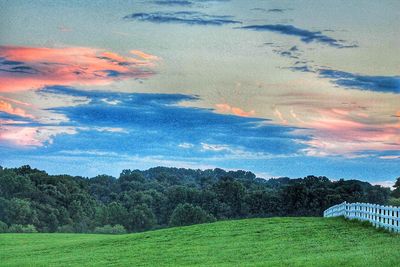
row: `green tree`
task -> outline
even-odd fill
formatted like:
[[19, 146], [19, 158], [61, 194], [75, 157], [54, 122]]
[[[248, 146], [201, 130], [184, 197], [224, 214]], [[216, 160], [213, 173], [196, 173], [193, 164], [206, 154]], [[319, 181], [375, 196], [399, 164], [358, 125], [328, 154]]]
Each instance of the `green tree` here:
[[400, 178], [399, 176], [396, 180], [396, 181], [393, 187], [394, 187], [394, 190], [392, 191], [391, 196], [396, 198], [400, 198]]
[[279, 215], [281, 208], [279, 196], [273, 191], [263, 191], [260, 190], [248, 193], [244, 200], [249, 208], [249, 213], [253, 216], [268, 216]]
[[121, 203], [113, 202], [108, 205], [107, 206], [107, 216], [108, 214], [107, 224], [115, 225], [120, 224], [124, 224], [128, 216], [128, 211]]
[[231, 218], [239, 217], [243, 216], [245, 212], [244, 199], [246, 192], [245, 187], [239, 182], [230, 177], [222, 177], [213, 187], [214, 192], [217, 194], [219, 201], [229, 206], [230, 210], [227, 215]]
[[186, 203], [184, 204], [179, 204], [175, 209], [172, 214], [169, 225], [172, 226], [182, 226], [195, 224], [202, 223], [212, 222], [216, 220], [215, 219], [212, 215], [208, 213], [198, 206], [194, 206], [190, 204]]
[[10, 200], [8, 207], [7, 215], [8, 219], [8, 222], [14, 224], [20, 224], [24, 225], [31, 224], [37, 224], [38, 222], [37, 214], [36, 210], [32, 209], [31, 204], [29, 201], [21, 199], [15, 198], [14, 198]]
[[148, 230], [154, 227], [156, 222], [156, 220], [154, 214], [150, 208], [145, 204], [142, 204], [135, 207], [131, 210], [129, 212], [128, 217], [125, 223], [126, 228], [131, 231], [136, 231], [134, 232]]
[[25, 176], [18, 175], [14, 172], [10, 170], [0, 170], [0, 195], [5, 198], [20, 197], [26, 197], [31, 195], [34, 190], [34, 188], [29, 178]]
[[5, 223], [1, 221], [0, 222], [0, 233], [4, 233], [8, 232], [8, 225]]

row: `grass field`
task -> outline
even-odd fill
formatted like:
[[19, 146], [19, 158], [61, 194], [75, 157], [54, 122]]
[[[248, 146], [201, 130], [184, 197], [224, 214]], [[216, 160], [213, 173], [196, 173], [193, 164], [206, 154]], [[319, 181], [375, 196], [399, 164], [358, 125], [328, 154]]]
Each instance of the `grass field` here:
[[158, 230], [135, 234], [121, 235], [67, 234], [0, 234], [0, 266], [169, 266], [400, 266], [400, 235], [379, 231], [371, 227], [339, 218], [272, 218], [270, 219], [249, 219]]

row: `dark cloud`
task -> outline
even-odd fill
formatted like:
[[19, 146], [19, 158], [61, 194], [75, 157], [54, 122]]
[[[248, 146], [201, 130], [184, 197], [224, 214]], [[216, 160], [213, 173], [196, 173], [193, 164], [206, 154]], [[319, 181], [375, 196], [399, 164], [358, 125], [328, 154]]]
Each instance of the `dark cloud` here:
[[264, 8], [253, 8], [249, 10], [256, 11], [260, 11], [264, 12], [268, 11]]
[[358, 47], [355, 45], [349, 45], [345, 44], [342, 40], [338, 40], [323, 34], [321, 31], [311, 31], [299, 28], [292, 25], [276, 24], [270, 24], [266, 25], [252, 25], [240, 27], [241, 29], [245, 29], [259, 31], [268, 31], [280, 33], [286, 35], [288, 35], [300, 37], [300, 40], [305, 43], [316, 42], [322, 43], [333, 47], [342, 48], [349, 48]]
[[293, 10], [289, 8], [273, 8], [269, 9], [261, 8], [253, 8], [249, 10], [256, 11], [266, 12], [277, 13], [282, 13], [286, 11]]
[[130, 15], [125, 16], [124, 19], [131, 20], [145, 21], [155, 23], [174, 23], [192, 25], [216, 25], [218, 26], [226, 24], [237, 24], [242, 22], [235, 20], [234, 21], [232, 16], [210, 15], [201, 12], [183, 11], [177, 12], [165, 12], [143, 13], [134, 13]]
[[[400, 76], [381, 76], [365, 75], [330, 69], [320, 66], [313, 66], [309, 64], [310, 62], [302, 60], [298, 60], [289, 69], [295, 71], [316, 73], [320, 77], [329, 79], [334, 84], [341, 87], [361, 90], [400, 94]], [[264, 43], [275, 48], [272, 51], [281, 56], [296, 59], [300, 59], [302, 53], [296, 45], [289, 48], [283, 48], [273, 43]], [[297, 31], [292, 29], [290, 32], [294, 33], [295, 35], [302, 36], [310, 32], [301, 30]], [[330, 41], [330, 45], [338, 41], [331, 39], [335, 41]], [[280, 31], [287, 28], [279, 28]], [[264, 25], [264, 28], [269, 25]]]
[[0, 65], [19, 65], [24, 63], [19, 61], [6, 60], [8, 59], [4, 57], [0, 57]]
[[281, 56], [290, 58], [295, 59], [299, 59], [302, 53], [297, 46], [293, 46], [287, 49], [279, 47], [272, 51]]
[[296, 64], [288, 69], [295, 71], [308, 72], [318, 74], [319, 77], [329, 79], [334, 84], [341, 87], [366, 91], [371, 91], [387, 93], [393, 93], [400, 94], [400, 76], [379, 76], [365, 75], [353, 73], [330, 69], [326, 69], [319, 67], [312, 67], [307, 64], [307, 62], [299, 62], [294, 63]]
[[291, 69], [291, 70], [303, 72], [313, 72], [311, 68], [310, 70], [310, 67], [306, 65], [295, 65], [289, 68]]
[[223, 2], [229, 2], [232, 0], [191, 0], [194, 2], [205, 3], [209, 2], [207, 3], [211, 3], [216, 2], [214, 3]]
[[152, 2], [158, 5], [171, 6], [189, 6], [193, 5], [193, 2], [185, 0], [161, 0], [157, 1], [154, 1]]
[[26, 74], [35, 74], [39, 73], [39, 71], [27, 65], [23, 62], [19, 61], [8, 60], [4, 57], [0, 57], [0, 75], [2, 71], [3, 72], [5, 73]]
[[223, 2], [228, 2], [231, 0], [154, 0], [156, 1], [152, 1], [152, 3], [163, 6], [175, 6], [190, 7], [194, 6], [198, 7], [202, 7], [203, 5], [200, 4], [207, 3], [211, 3], [216, 2], [214, 3]]
[[[21, 125], [20, 122], [24, 122], [24, 126], [28, 125], [32, 125], [34, 123], [33, 119], [21, 116], [8, 113], [1, 110], [0, 111], [0, 124], [3, 125]], [[1, 100], [0, 103], [1, 105]], [[8, 122], [5, 122], [6, 121]]]
[[274, 9], [268, 9], [268, 12], [273, 12], [282, 13], [288, 9], [272, 8]]
[[327, 69], [321, 69], [317, 71], [321, 77], [331, 79], [332, 82], [339, 86], [348, 88], [352, 88], [362, 90], [382, 92], [400, 94], [400, 76], [373, 76], [357, 74], [342, 71]]

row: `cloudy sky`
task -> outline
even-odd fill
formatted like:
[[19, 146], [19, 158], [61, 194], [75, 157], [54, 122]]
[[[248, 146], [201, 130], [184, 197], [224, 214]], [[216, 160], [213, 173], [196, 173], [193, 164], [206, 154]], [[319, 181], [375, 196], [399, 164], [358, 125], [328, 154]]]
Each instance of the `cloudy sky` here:
[[334, 179], [355, 178], [377, 183], [392, 181], [400, 175], [400, 35], [399, 27], [400, 1], [292, 1], [198, 0], [88, 1], [1, 0], [0, 8], [0, 166], [11, 167], [27, 164], [50, 172], [90, 176], [102, 173], [117, 175], [123, 168], [142, 169], [161, 165], [181, 167], [238, 169], [251, 170], [261, 177], [324, 175]]

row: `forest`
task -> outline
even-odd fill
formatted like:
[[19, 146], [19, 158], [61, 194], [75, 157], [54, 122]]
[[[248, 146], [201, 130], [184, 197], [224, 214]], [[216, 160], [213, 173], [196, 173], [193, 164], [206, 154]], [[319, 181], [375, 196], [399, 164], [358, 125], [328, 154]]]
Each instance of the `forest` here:
[[259, 217], [288, 216], [321, 216], [326, 208], [344, 201], [351, 202], [367, 202], [381, 204], [386, 204], [400, 196], [400, 183], [398, 178], [394, 191], [384, 187], [357, 180], [342, 180], [333, 181], [325, 177], [308, 176], [303, 178], [291, 179], [287, 177], [265, 180], [248, 171], [227, 171], [220, 169], [199, 170], [178, 168], [157, 167], [146, 170], [123, 170], [118, 177], [100, 175], [91, 178], [66, 175], [50, 175], [44, 171], [32, 168], [28, 165], [17, 168], [0, 168], [0, 232], [39, 232], [116, 233], [137, 232], [174, 226], [179, 226], [210, 222], [221, 220]]

